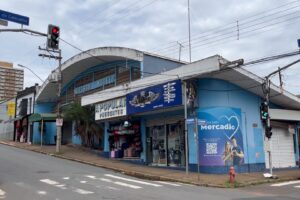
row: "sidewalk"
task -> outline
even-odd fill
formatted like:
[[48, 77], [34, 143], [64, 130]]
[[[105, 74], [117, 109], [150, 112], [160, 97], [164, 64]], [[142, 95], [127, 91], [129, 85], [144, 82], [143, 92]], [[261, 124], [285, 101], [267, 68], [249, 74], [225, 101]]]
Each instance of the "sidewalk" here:
[[[116, 171], [124, 173], [124, 174], [136, 177], [153, 180], [170, 181], [212, 187], [231, 187], [228, 183], [229, 175], [200, 174], [198, 179], [198, 173], [190, 173], [187, 176], [184, 171], [159, 168], [133, 164], [104, 158], [97, 156], [88, 149], [79, 148], [70, 146], [62, 146], [62, 152], [59, 154], [55, 154], [55, 146], [43, 146], [43, 147], [21, 143], [10, 142], [4, 141], [0, 141], [0, 144], [8, 145], [41, 153], [61, 158], [75, 161]], [[275, 173], [278, 177], [278, 179], [267, 179], [263, 177], [262, 172], [248, 174], [244, 173], [240, 174], [236, 174], [236, 183], [233, 187], [240, 187], [264, 183], [284, 181], [300, 179], [300, 169], [296, 170], [288, 170], [276, 171]]]

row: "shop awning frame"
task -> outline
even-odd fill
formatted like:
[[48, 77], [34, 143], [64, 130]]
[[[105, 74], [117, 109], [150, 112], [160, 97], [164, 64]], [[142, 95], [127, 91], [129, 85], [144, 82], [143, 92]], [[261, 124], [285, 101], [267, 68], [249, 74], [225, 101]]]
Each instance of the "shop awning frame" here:
[[47, 122], [52, 122], [56, 121], [57, 115], [56, 113], [35, 113], [29, 116], [29, 122], [38, 122], [42, 121]]

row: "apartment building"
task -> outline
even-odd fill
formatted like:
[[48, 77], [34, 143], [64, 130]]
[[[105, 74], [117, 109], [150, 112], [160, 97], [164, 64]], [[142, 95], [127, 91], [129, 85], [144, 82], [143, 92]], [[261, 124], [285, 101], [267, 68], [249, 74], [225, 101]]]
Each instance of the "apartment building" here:
[[19, 69], [13, 68], [13, 64], [12, 63], [4, 62], [0, 61], [0, 102], [5, 100], [10, 99], [16, 96], [18, 91], [20, 91], [23, 89], [24, 77], [24, 71], [21, 69]]

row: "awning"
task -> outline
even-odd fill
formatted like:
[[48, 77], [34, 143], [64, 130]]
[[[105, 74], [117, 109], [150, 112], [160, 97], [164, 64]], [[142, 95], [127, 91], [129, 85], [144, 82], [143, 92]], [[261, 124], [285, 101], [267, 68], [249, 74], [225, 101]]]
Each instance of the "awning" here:
[[29, 116], [29, 122], [38, 122], [43, 120], [44, 121], [48, 121], [49, 123], [49, 121], [53, 122], [56, 121], [57, 115], [56, 113], [35, 113]]

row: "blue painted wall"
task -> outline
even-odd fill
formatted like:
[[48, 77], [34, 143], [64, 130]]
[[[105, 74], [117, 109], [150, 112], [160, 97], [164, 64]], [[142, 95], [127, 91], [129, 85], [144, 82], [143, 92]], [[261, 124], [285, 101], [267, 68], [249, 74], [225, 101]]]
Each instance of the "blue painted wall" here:
[[[155, 73], [159, 73], [163, 71], [168, 71], [168, 70], [176, 68], [183, 65], [183, 64], [178, 62], [167, 60], [160, 58], [147, 55], [144, 55], [144, 59], [142, 67], [143, 71], [148, 72]], [[143, 77], [151, 76], [153, 74], [145, 73], [144, 72]]]
[[[259, 109], [261, 101], [260, 97], [226, 81], [221, 80], [217, 79], [202, 79], [198, 81], [198, 101], [199, 107], [203, 108], [210, 107], [219, 107], [217, 106], [240, 108], [242, 113], [242, 129], [244, 149], [244, 163], [250, 165], [255, 164], [259, 164], [260, 168], [265, 161], [263, 146], [263, 129], [262, 124], [260, 120], [260, 111]], [[196, 143], [194, 139], [193, 127], [190, 124], [188, 128], [189, 136], [189, 164], [197, 164], [197, 160]]]
[[73, 122], [72, 125], [72, 144], [79, 145], [81, 145], [82, 141], [80, 136], [78, 135], [77, 134], [75, 128], [75, 122]]
[[[43, 135], [43, 144], [47, 144], [47, 145], [51, 144], [55, 144], [54, 137], [56, 134], [56, 127], [55, 122], [48, 122], [44, 123], [44, 125], [45, 127]], [[52, 112], [55, 105], [54, 103], [41, 103], [39, 104], [35, 104], [34, 107], [34, 112], [37, 113], [50, 113]], [[41, 142], [41, 134], [39, 122], [34, 122], [33, 125], [33, 141], [32, 139], [33, 144], [40, 144]]]

